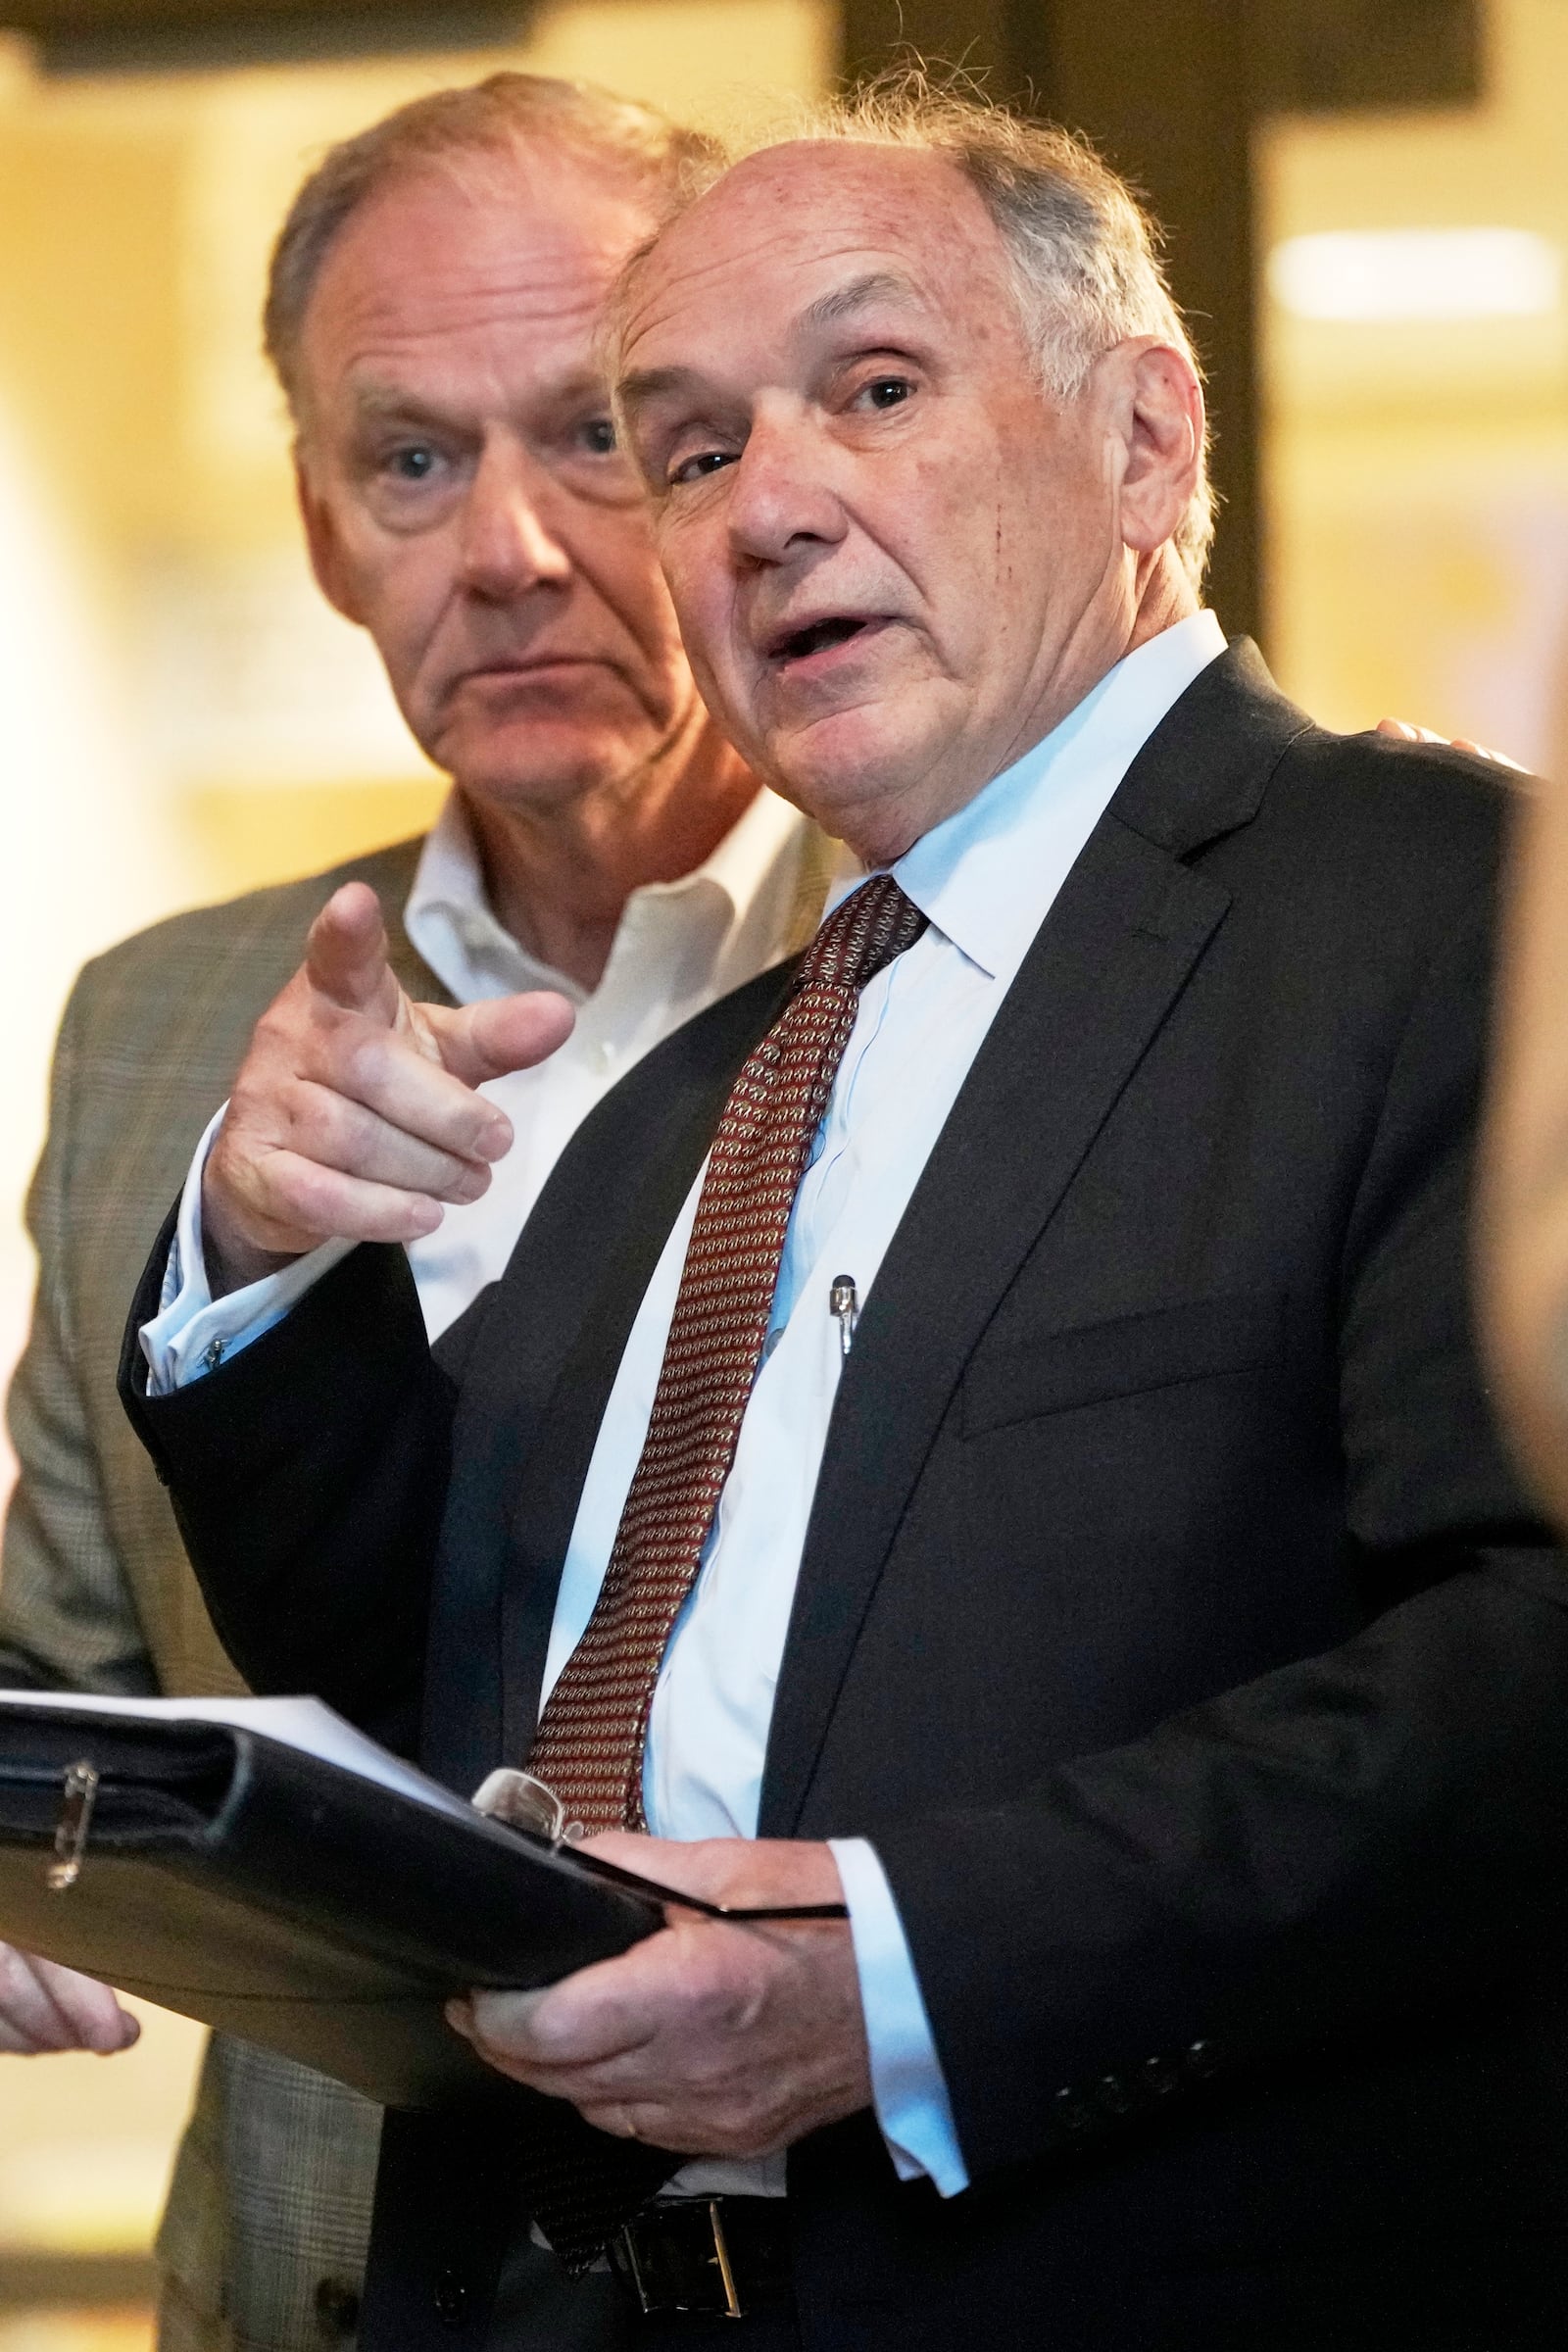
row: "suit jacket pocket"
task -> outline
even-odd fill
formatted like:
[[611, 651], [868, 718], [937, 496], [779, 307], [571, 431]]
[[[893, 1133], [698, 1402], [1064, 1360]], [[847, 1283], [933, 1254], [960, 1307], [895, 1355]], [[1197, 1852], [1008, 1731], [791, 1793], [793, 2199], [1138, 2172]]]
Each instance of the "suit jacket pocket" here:
[[1041, 1415], [1187, 1382], [1262, 1368], [1280, 1359], [1283, 1342], [1284, 1302], [1279, 1295], [1254, 1294], [1218, 1298], [1154, 1308], [982, 1350], [963, 1383], [962, 1427], [966, 1438]]

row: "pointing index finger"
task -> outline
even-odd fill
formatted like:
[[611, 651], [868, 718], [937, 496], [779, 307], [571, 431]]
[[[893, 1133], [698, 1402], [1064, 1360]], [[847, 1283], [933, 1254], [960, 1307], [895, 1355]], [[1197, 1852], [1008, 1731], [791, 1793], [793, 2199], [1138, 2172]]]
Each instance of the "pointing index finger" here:
[[337, 1007], [394, 1021], [401, 994], [390, 967], [386, 933], [376, 894], [364, 882], [350, 882], [333, 894], [316, 918], [308, 937], [305, 967], [312, 986]]

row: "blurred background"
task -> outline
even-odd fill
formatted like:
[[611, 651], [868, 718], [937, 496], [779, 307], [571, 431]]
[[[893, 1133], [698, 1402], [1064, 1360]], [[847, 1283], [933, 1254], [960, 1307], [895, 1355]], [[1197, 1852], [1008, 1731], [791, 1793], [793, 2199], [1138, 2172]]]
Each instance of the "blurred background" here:
[[[1147, 191], [1169, 228], [1171, 272], [1209, 367], [1223, 511], [1212, 595], [1225, 626], [1258, 636], [1283, 685], [1331, 726], [1356, 729], [1391, 710], [1549, 765], [1568, 613], [1568, 0], [0, 0], [0, 700], [6, 854], [0, 930], [0, 1358], [7, 1370], [24, 1332], [33, 1277], [19, 1207], [42, 1130], [47, 1058], [65, 990], [85, 956], [169, 910], [299, 872], [423, 826], [440, 789], [404, 735], [370, 651], [315, 595], [296, 537], [281, 403], [260, 361], [257, 322], [268, 243], [301, 174], [320, 149], [420, 91], [507, 64], [597, 80], [721, 131], [889, 62], [902, 39], [1091, 134]], [[154, 2013], [129, 2058], [0, 2062], [0, 2352], [145, 2352], [149, 2243], [196, 2057], [195, 2030]]]

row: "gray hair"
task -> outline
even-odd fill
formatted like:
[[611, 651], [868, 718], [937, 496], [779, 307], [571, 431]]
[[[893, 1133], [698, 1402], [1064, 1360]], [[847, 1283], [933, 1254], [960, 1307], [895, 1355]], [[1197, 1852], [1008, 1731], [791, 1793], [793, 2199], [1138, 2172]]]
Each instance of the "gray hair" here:
[[705, 172], [710, 176], [723, 159], [716, 141], [673, 123], [652, 107], [624, 100], [586, 84], [510, 71], [413, 100], [357, 135], [331, 147], [299, 188], [272, 250], [263, 319], [264, 345], [298, 427], [305, 409], [300, 354], [306, 313], [322, 266], [334, 241], [361, 207], [396, 180], [492, 159], [504, 163], [540, 144], [565, 156], [603, 167], [647, 196], [652, 219], [661, 220]]
[[[887, 74], [851, 96], [812, 109], [786, 133], [787, 137], [900, 147], [943, 156], [963, 173], [986, 206], [1004, 248], [1017, 307], [1046, 390], [1064, 402], [1078, 397], [1096, 361], [1125, 339], [1150, 335], [1178, 349], [1202, 380], [1197, 351], [1168, 286], [1160, 257], [1161, 231], [1129, 184], [1111, 170], [1085, 139], [1056, 125], [1032, 122], [989, 100], [957, 77], [940, 82], [918, 67]], [[1194, 489], [1171, 542], [1196, 590], [1200, 590], [1214, 528], [1216, 503], [1208, 474], [1206, 433]], [[691, 197], [715, 179], [723, 166], [710, 162], [688, 187]]]

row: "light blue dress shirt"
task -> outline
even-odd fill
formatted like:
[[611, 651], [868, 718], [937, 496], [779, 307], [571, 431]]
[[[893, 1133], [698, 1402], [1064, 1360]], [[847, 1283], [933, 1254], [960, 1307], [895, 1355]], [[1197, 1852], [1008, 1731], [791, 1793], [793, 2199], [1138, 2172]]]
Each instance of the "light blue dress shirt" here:
[[[891, 870], [929, 922], [918, 942], [867, 984], [786, 1237], [768, 1340], [696, 1581], [668, 1643], [651, 1710], [645, 1763], [645, 1810], [653, 1834], [683, 1838], [756, 1835], [766, 1741], [795, 1585], [843, 1357], [843, 1320], [830, 1310], [833, 1282], [847, 1276], [863, 1307], [891, 1239], [992, 1021], [1054, 898], [1136, 754], [1181, 694], [1224, 647], [1217, 620], [1205, 612], [1179, 623], [1123, 660], [1044, 741], [913, 847]], [[870, 1842], [851, 1838], [832, 1841], [850, 1913], [879, 2126], [901, 2178], [929, 2177], [944, 2195], [968, 2181], [919, 1984], [889, 1886]], [[541, 1693], [547, 1696], [592, 1613], [648, 1421], [702, 1178], [698, 1178], [669, 1236], [635, 1319], [600, 1428], [564, 1566]], [[200, 1153], [187, 1192], [160, 1316], [142, 1334], [156, 1390], [199, 1373], [201, 1358], [178, 1345], [206, 1296], [198, 1237]], [[342, 1252], [332, 1246], [221, 1305], [247, 1300], [225, 1344], [230, 1350], [271, 1324], [313, 1277]], [[685, 2192], [778, 2190], [783, 2169], [776, 2159], [765, 2165], [695, 2164], [674, 2184]]]

